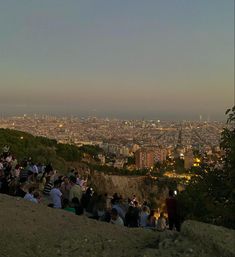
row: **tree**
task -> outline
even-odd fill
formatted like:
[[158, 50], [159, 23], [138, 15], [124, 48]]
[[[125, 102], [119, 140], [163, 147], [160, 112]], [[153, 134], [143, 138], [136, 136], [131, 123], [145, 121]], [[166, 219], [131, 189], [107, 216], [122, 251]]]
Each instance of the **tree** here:
[[198, 175], [192, 178], [189, 185], [184, 192], [179, 195], [179, 201], [181, 205], [181, 213], [184, 218], [189, 218], [224, 226], [231, 228], [235, 228], [235, 219], [234, 215], [235, 211], [235, 191], [234, 187], [235, 183], [235, 125], [234, 127], [235, 119], [235, 107], [226, 111], [226, 115], [228, 115], [227, 126], [223, 131], [221, 135], [221, 147], [225, 152], [223, 168], [219, 169], [206, 167], [198, 173]]

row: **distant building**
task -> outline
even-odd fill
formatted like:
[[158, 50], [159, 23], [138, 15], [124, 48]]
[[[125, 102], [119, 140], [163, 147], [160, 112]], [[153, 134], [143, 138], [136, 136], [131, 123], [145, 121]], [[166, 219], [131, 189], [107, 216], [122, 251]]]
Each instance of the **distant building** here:
[[141, 148], [135, 152], [135, 156], [136, 168], [139, 169], [149, 168], [153, 167], [154, 163], [154, 152], [151, 150], [143, 148]]
[[165, 161], [167, 157], [167, 151], [166, 149], [161, 147], [158, 147], [153, 149], [154, 155], [154, 162], [159, 162], [161, 163]]
[[187, 152], [186, 152], [184, 156], [184, 167], [187, 171], [189, 169], [193, 166], [194, 160], [194, 156], [192, 150], [191, 150]]
[[122, 156], [126, 156], [127, 158], [130, 154], [130, 151], [128, 147], [124, 146], [122, 146], [119, 151], [119, 154]]

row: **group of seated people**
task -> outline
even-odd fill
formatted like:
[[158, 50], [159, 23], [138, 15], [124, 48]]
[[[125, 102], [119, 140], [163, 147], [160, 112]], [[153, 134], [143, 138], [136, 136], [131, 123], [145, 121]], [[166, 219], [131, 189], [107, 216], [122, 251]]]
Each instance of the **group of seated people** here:
[[87, 179], [83, 179], [77, 171], [73, 169], [67, 176], [59, 176], [54, 170], [51, 164], [45, 165], [37, 164], [33, 163], [31, 159], [25, 159], [19, 166], [17, 159], [8, 151], [3, 152], [0, 159], [0, 192], [6, 194], [21, 197], [34, 203], [44, 203], [48, 206], [53, 208], [60, 209], [80, 215], [83, 214], [91, 218], [119, 225], [130, 227], [136, 227], [155, 228], [160, 231], [166, 230], [166, 220], [162, 212], [158, 220], [156, 220], [155, 211], [151, 210], [145, 201], [141, 206], [134, 197], [126, 200], [116, 193], [111, 198], [106, 194], [99, 194], [93, 191], [92, 187], [87, 187]]

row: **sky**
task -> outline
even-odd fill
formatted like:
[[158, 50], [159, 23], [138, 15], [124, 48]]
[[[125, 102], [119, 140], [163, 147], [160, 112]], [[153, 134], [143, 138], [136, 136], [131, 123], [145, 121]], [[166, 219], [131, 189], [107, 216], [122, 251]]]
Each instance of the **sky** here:
[[95, 0], [0, 0], [0, 115], [8, 115], [40, 113], [46, 114], [109, 117], [132, 119], [151, 119], [178, 120], [186, 119], [197, 120], [201, 114], [203, 119], [224, 119], [226, 109], [234, 106], [234, 0]]

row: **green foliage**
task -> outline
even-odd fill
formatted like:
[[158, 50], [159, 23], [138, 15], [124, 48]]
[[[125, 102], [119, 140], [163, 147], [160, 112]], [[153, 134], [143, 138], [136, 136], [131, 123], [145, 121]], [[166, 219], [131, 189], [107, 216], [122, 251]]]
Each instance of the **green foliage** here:
[[127, 165], [130, 165], [135, 164], [135, 157], [133, 156], [129, 156], [127, 159]]
[[179, 195], [179, 201], [181, 205], [181, 213], [184, 218], [189, 218], [224, 226], [231, 228], [235, 228], [235, 188], [234, 190], [235, 181], [235, 128], [234, 124], [235, 120], [235, 107], [234, 107], [226, 112], [228, 116], [228, 127], [223, 130], [221, 137], [221, 146], [225, 152], [224, 164], [222, 169], [211, 169], [205, 166], [204, 169], [199, 170], [197, 176], [193, 177], [189, 185], [184, 192]]
[[74, 161], [81, 161], [82, 156], [82, 152], [79, 149], [79, 148], [73, 145], [63, 144], [57, 144], [56, 150], [56, 154], [60, 157], [67, 161], [73, 162]]
[[65, 170], [71, 165], [67, 162], [75, 162], [80, 161], [83, 154], [79, 148], [73, 145], [63, 144], [57, 144], [56, 140], [50, 139], [43, 137], [35, 137], [28, 133], [23, 132], [14, 130], [6, 129], [0, 129], [0, 150], [6, 145], [10, 146], [10, 152], [16, 156], [19, 161], [25, 158], [31, 157], [33, 161], [37, 163], [40, 162], [45, 164], [51, 162], [56, 169]]
[[103, 153], [103, 151], [97, 144], [96, 146], [90, 145], [84, 145], [80, 147], [79, 146], [79, 150], [84, 153], [89, 154], [91, 157], [96, 158], [97, 158], [100, 153]]

